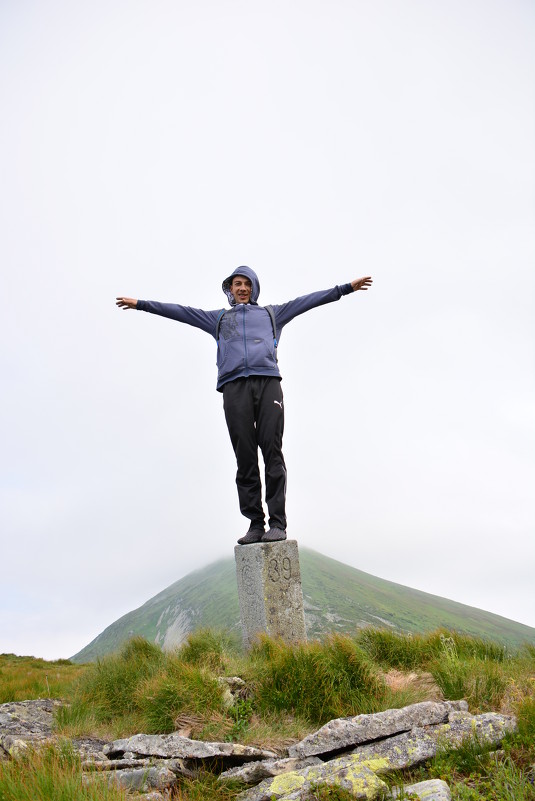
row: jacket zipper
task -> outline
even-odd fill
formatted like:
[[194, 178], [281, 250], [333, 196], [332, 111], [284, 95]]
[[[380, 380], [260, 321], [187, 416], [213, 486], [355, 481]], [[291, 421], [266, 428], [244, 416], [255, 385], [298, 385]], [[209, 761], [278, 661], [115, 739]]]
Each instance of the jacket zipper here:
[[243, 337], [244, 343], [245, 369], [246, 374], [248, 370], [247, 355], [247, 347], [245, 331], [245, 305], [243, 305]]

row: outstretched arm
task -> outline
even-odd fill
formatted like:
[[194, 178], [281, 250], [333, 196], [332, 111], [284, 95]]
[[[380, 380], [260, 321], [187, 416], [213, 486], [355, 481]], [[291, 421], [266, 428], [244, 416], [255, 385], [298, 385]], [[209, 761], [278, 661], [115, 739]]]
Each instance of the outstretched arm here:
[[372, 280], [371, 276], [361, 278], [351, 281], [351, 284], [353, 291], [363, 290], [367, 290], [372, 285]]
[[188, 324], [201, 329], [215, 337], [216, 322], [221, 310], [206, 311], [192, 307], [183, 306], [176, 304], [164, 303], [135, 299], [121, 296], [116, 298], [116, 306], [125, 310], [132, 309], [140, 311], [148, 312]]
[[371, 276], [366, 276], [328, 290], [321, 291], [302, 296], [283, 304], [273, 306], [278, 331], [280, 332], [285, 325], [297, 316], [302, 314], [312, 309], [331, 302], [337, 301], [343, 296], [351, 294], [361, 289], [366, 290], [371, 286], [372, 282]]
[[134, 299], [126, 297], [116, 297], [116, 305], [121, 308], [125, 310], [130, 309], [136, 309], [137, 305], [137, 299]]

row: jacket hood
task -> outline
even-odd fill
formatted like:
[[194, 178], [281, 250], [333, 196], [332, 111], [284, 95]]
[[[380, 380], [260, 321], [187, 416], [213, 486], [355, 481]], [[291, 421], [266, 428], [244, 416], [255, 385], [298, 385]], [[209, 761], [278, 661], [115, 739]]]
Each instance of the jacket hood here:
[[260, 287], [259, 280], [255, 272], [250, 268], [246, 266], [240, 266], [234, 270], [234, 272], [223, 281], [222, 288], [223, 291], [227, 297], [230, 304], [232, 306], [236, 305], [236, 301], [230, 291], [230, 287], [233, 277], [239, 275], [244, 276], [250, 280], [252, 285], [251, 298], [250, 303], [256, 305], [257, 303], [260, 291]]

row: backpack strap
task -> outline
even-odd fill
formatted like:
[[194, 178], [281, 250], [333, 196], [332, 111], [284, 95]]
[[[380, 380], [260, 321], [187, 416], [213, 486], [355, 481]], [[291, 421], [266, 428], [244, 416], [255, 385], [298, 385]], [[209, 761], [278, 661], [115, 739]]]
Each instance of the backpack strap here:
[[264, 307], [269, 314], [272, 325], [275, 353], [278, 345], [276, 328], [275, 315], [272, 305], [267, 305], [269, 306]]
[[221, 323], [222, 318], [225, 313], [226, 309], [222, 309], [218, 314], [215, 331], [215, 338], [218, 343], [219, 340], [219, 335]]

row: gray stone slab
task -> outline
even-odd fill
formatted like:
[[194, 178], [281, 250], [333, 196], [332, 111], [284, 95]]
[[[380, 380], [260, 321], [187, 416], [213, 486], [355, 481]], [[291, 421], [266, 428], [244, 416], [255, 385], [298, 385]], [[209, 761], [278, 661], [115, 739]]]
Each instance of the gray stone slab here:
[[323, 764], [322, 760], [316, 757], [310, 757], [302, 760], [291, 758], [285, 758], [257, 761], [231, 768], [223, 772], [219, 776], [219, 780], [230, 779], [238, 779], [248, 784], [254, 784], [268, 778], [272, 778], [282, 774], [296, 771], [314, 765], [319, 765]]
[[316, 755], [324, 755], [408, 731], [416, 727], [421, 727], [448, 722], [449, 707], [440, 702], [420, 702], [401, 709], [391, 709], [381, 712], [331, 720], [317, 731], [309, 735], [300, 742], [293, 745], [288, 749], [289, 756], [300, 758]]
[[261, 543], [235, 547], [235, 555], [239, 601], [244, 645], [250, 647], [260, 632], [275, 637], [279, 637], [290, 644], [306, 640], [306, 634], [303, 599], [297, 542], [293, 539], [270, 543]]
[[150, 756], [165, 758], [210, 760], [216, 758], [240, 758], [243, 762], [261, 759], [276, 758], [276, 754], [272, 751], [234, 743], [209, 742], [189, 739], [176, 733], [165, 735], [151, 735], [139, 733], [130, 737], [116, 740], [104, 747], [103, 752], [109, 758], [122, 758], [125, 753], [141, 757]]
[[148, 767], [144, 768], [120, 770], [102, 773], [97, 772], [87, 773], [82, 775], [82, 784], [86, 786], [93, 784], [99, 781], [105, 781], [110, 787], [114, 786], [128, 790], [142, 792], [165, 789], [172, 787], [176, 783], [177, 778], [173, 772], [164, 766], [162, 767]]
[[[438, 779], [434, 779], [420, 782], [412, 785], [405, 785], [403, 788], [403, 794], [414, 794], [422, 801], [451, 801], [451, 793], [447, 784], [442, 780]], [[401, 790], [395, 789], [393, 792], [393, 797], [396, 798], [401, 794]]]

